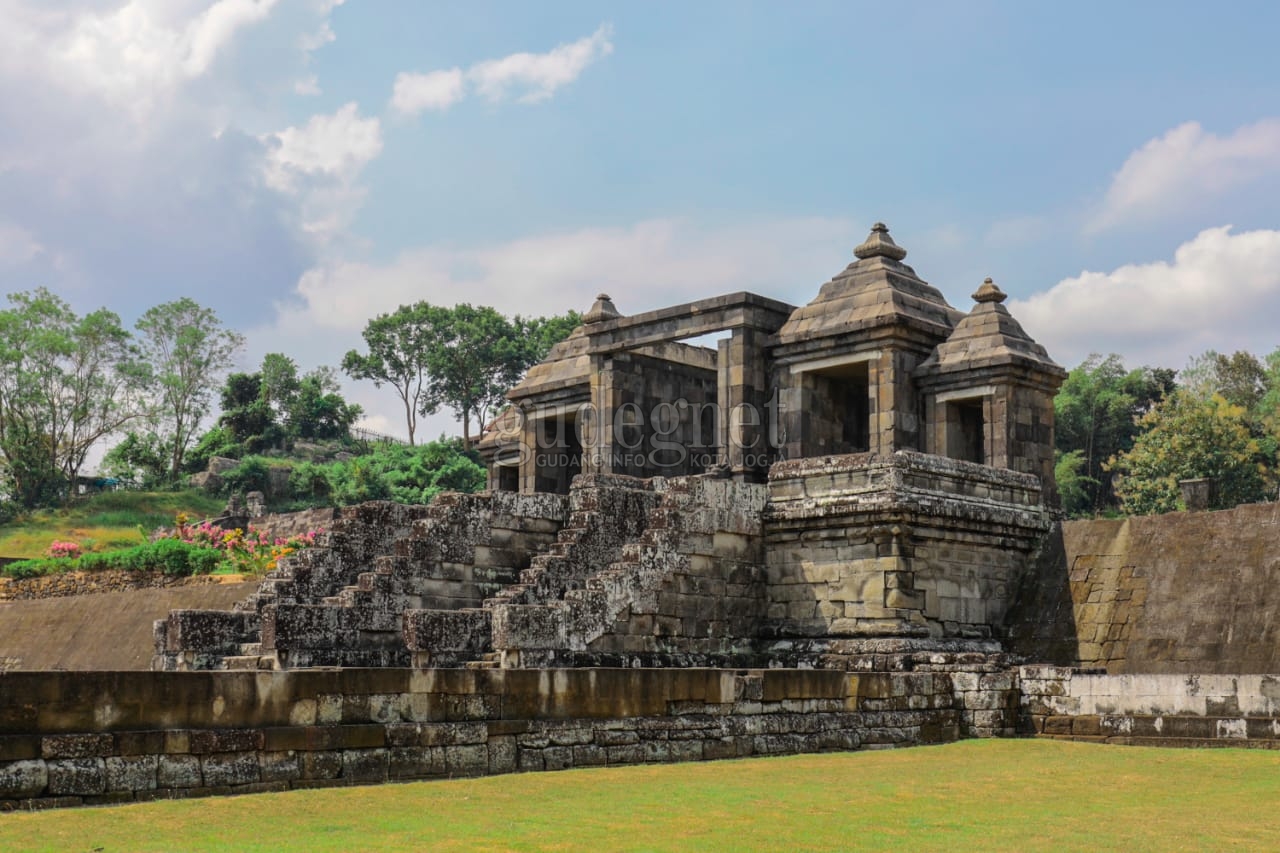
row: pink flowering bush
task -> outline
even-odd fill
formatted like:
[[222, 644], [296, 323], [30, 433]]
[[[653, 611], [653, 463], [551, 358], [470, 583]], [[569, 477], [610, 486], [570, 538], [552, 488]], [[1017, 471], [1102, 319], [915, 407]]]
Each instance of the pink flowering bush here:
[[276, 569], [281, 558], [300, 549], [314, 545], [316, 537], [322, 530], [313, 530], [303, 534], [285, 538], [272, 538], [264, 531], [258, 530], [251, 525], [246, 529], [225, 530], [206, 521], [196, 525], [189, 524], [187, 518], [180, 514], [176, 519], [176, 527], [172, 537], [191, 545], [215, 549], [223, 555], [224, 565], [230, 570], [243, 574], [259, 575]]
[[57, 559], [75, 559], [80, 557], [82, 553], [82, 549], [80, 545], [74, 542], [54, 541], [49, 547], [46, 552], [46, 557]]

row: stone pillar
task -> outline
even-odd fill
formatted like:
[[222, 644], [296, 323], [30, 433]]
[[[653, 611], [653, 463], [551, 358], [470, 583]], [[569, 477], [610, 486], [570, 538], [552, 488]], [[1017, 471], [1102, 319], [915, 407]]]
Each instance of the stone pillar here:
[[583, 473], [609, 474], [613, 472], [614, 434], [613, 419], [620, 403], [615, 381], [612, 358], [596, 354], [592, 359], [590, 383], [591, 404], [589, 412], [584, 413], [588, 418], [582, 428], [583, 448]]
[[1178, 481], [1184, 503], [1188, 511], [1205, 511], [1209, 509], [1213, 501], [1214, 482], [1212, 478], [1199, 478], [1195, 479], [1186, 479]]
[[773, 412], [766, 405], [769, 401], [767, 372], [765, 366], [763, 345], [767, 336], [755, 329], [735, 329], [730, 340], [720, 342], [718, 350], [718, 399], [721, 410], [721, 427], [722, 461], [727, 462], [735, 479], [753, 481], [763, 478], [774, 452], [769, 444], [770, 432], [768, 421]]

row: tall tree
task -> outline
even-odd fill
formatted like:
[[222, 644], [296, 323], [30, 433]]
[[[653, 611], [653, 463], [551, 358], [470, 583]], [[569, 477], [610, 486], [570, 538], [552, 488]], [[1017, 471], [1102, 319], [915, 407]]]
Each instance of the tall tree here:
[[1231, 403], [1253, 414], [1268, 390], [1268, 372], [1256, 356], [1246, 351], [1238, 351], [1229, 356], [1210, 350], [1191, 360], [1189, 366], [1179, 374], [1179, 384], [1200, 399], [1207, 400], [1217, 393]]
[[391, 384], [397, 391], [405, 409], [410, 445], [414, 440], [418, 416], [433, 414], [443, 405], [452, 409], [462, 423], [464, 448], [471, 449], [473, 424], [479, 428], [505, 401], [505, 394], [516, 384], [531, 365], [542, 359], [553, 345], [568, 335], [582, 320], [575, 312], [551, 318], [508, 318], [491, 307], [459, 304], [450, 309], [421, 302], [371, 320], [363, 332], [370, 353], [347, 352], [342, 367], [352, 378], [371, 379], [376, 385]]
[[455, 411], [463, 424], [463, 449], [471, 449], [471, 423], [482, 426], [487, 413], [503, 402], [506, 393], [520, 378], [527, 366], [521, 341], [511, 321], [491, 307], [460, 304], [442, 316], [442, 322], [436, 327], [429, 357], [433, 401], [447, 405]]
[[428, 365], [435, 330], [447, 310], [421, 302], [402, 307], [390, 314], [383, 314], [369, 321], [362, 333], [368, 350], [366, 355], [350, 349], [343, 358], [342, 369], [353, 378], [371, 380], [377, 388], [388, 384], [395, 389], [404, 407], [409, 444], [414, 446], [418, 415], [422, 411], [434, 411], [429, 382]]
[[43, 288], [33, 292], [9, 295], [10, 308], [0, 312], [0, 460], [4, 466], [9, 491], [27, 506], [56, 501], [75, 480], [93, 446], [140, 415], [141, 368], [129, 336], [115, 313], [101, 309], [81, 318], [62, 300]]
[[190, 298], [184, 297], [149, 309], [137, 323], [143, 354], [151, 369], [151, 382], [156, 398], [153, 418], [168, 450], [170, 478], [176, 480], [182, 468], [183, 460], [201, 422], [210, 412], [214, 395], [243, 342], [241, 335], [224, 327], [214, 311], [200, 305]]
[[1070, 372], [1055, 401], [1055, 421], [1058, 479], [1072, 487], [1061, 492], [1064, 509], [1071, 515], [1091, 514], [1114, 507], [1116, 500], [1112, 487], [1112, 474], [1104, 467], [1108, 459], [1129, 449], [1140, 430], [1135, 420], [1151, 409], [1174, 385], [1174, 372], [1168, 369], [1145, 367], [1127, 371], [1120, 356], [1113, 354], [1104, 357], [1095, 353]]
[[339, 392], [339, 384], [331, 368], [321, 367], [307, 373], [299, 382], [297, 390], [290, 401], [287, 416], [287, 424], [290, 435], [305, 439], [340, 439], [348, 436], [353, 425], [363, 412], [359, 405], [348, 403]]
[[297, 364], [293, 359], [280, 353], [269, 353], [264, 356], [260, 369], [261, 380], [260, 395], [265, 404], [271, 408], [277, 422], [286, 421], [289, 407], [299, 391], [300, 383]]

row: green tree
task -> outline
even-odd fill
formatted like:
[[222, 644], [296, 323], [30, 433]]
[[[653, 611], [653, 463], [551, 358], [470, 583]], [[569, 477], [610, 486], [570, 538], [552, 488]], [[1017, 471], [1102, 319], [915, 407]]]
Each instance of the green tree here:
[[221, 393], [221, 414], [218, 422], [234, 441], [242, 445], [248, 453], [260, 452], [269, 441], [275, 424], [274, 412], [262, 395], [263, 383], [261, 374], [231, 373], [227, 378]]
[[1116, 505], [1111, 474], [1104, 464], [1113, 456], [1128, 450], [1141, 430], [1136, 421], [1174, 387], [1174, 372], [1168, 369], [1145, 367], [1127, 371], [1120, 356], [1113, 354], [1104, 357], [1095, 353], [1070, 372], [1055, 400], [1055, 431], [1059, 470], [1055, 469], [1064, 510], [1071, 516], [1087, 515], [1106, 510]]
[[1206, 400], [1189, 391], [1175, 391], [1137, 422], [1142, 431], [1129, 451], [1119, 454], [1109, 465], [1116, 477], [1115, 488], [1127, 513], [1138, 514], [1169, 512], [1183, 507], [1178, 482], [1183, 479], [1212, 478], [1216, 487], [1212, 508], [1225, 508], [1264, 498], [1266, 465], [1260, 444], [1252, 433], [1248, 411], [1216, 393]]
[[57, 502], [76, 479], [91, 448], [142, 414], [140, 391], [143, 375], [137, 353], [117, 315], [103, 308], [79, 318], [64, 301], [43, 288], [33, 292], [9, 295], [10, 308], [0, 312], [0, 461], [9, 494], [26, 507]]
[[1250, 352], [1238, 351], [1228, 357], [1210, 349], [1200, 356], [1192, 359], [1188, 366], [1179, 375], [1179, 385], [1203, 400], [1218, 394], [1234, 405], [1240, 406], [1252, 414], [1256, 413], [1257, 407], [1268, 391], [1268, 375], [1262, 363]]
[[364, 412], [361, 406], [347, 402], [340, 394], [336, 377], [331, 369], [325, 367], [309, 372], [299, 381], [297, 391], [288, 404], [287, 423], [289, 435], [305, 439], [343, 439], [348, 437], [352, 426]]
[[505, 402], [505, 394], [517, 383], [530, 366], [545, 357], [548, 350], [581, 322], [576, 312], [552, 318], [507, 318], [493, 308], [462, 303], [450, 309], [421, 302], [371, 320], [363, 332], [370, 353], [347, 352], [342, 367], [353, 378], [373, 380], [378, 387], [386, 383], [395, 387], [404, 407], [411, 446], [414, 441], [418, 416], [433, 414], [443, 405], [453, 410], [462, 423], [464, 447], [471, 448], [473, 424], [479, 427]]
[[259, 372], [261, 377], [260, 396], [271, 409], [275, 417], [275, 422], [280, 423], [287, 421], [290, 406], [300, 390], [300, 382], [296, 361], [280, 353], [269, 353], [264, 356]]
[[[105, 474], [147, 489], [158, 489], [169, 483], [168, 474], [168, 449], [159, 436], [152, 432], [128, 431], [122, 440], [113, 446], [104, 456], [102, 469]], [[205, 463], [209, 455], [204, 455]]]
[[233, 357], [243, 344], [243, 336], [225, 328], [213, 310], [201, 306], [189, 297], [150, 308], [137, 323], [144, 358], [151, 368], [151, 386], [154, 394], [153, 425], [160, 434], [167, 449], [169, 478], [175, 482], [183, 467], [184, 457], [194, 438], [200, 423], [210, 412], [214, 395], [221, 383], [221, 376], [231, 368]]
[[348, 351], [342, 361], [342, 369], [353, 378], [372, 381], [379, 389], [385, 384], [395, 389], [404, 407], [409, 444], [414, 446], [418, 412], [431, 409], [428, 364], [436, 327], [442, 322], [443, 309], [421, 302], [402, 307], [390, 314], [383, 314], [369, 321], [362, 333], [369, 352], [362, 354], [355, 350]]

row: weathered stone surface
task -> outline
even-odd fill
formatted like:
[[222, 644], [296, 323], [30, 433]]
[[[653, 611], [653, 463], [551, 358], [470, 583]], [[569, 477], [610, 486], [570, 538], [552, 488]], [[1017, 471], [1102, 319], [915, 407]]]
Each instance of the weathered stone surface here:
[[1263, 674], [1280, 672], [1280, 645], [1273, 641], [1275, 614], [1280, 606], [1280, 561], [1276, 555], [1275, 534], [1280, 504], [1243, 505], [1230, 510], [1128, 518], [1069, 521], [1054, 530], [1041, 553], [1023, 577], [1008, 622], [1010, 649], [1034, 661], [1102, 668], [1117, 674]]
[[52, 796], [64, 796], [69, 795], [80, 796], [102, 794], [106, 789], [105, 765], [103, 758], [73, 758], [47, 761], [48, 778], [47, 791]]
[[39, 796], [48, 783], [48, 769], [45, 761], [25, 759], [0, 763], [0, 800], [22, 800]]

